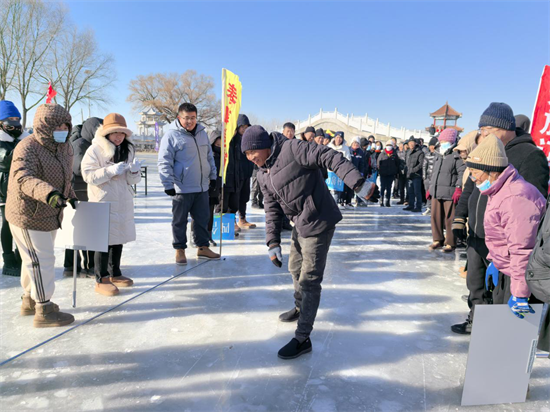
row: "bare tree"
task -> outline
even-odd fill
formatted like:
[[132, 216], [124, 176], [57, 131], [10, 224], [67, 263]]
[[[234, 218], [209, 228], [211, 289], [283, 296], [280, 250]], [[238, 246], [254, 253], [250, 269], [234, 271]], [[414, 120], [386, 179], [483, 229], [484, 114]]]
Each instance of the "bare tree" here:
[[98, 48], [93, 31], [89, 30], [80, 33], [73, 27], [61, 34], [60, 39], [53, 48], [52, 53], [49, 79], [56, 79], [54, 86], [58, 94], [57, 99], [69, 112], [77, 102], [106, 104], [110, 100], [106, 93], [116, 79], [114, 68], [114, 59], [109, 55], [100, 54]]
[[[22, 108], [22, 123], [25, 128], [28, 111], [38, 105], [46, 95], [48, 79], [43, 75], [47, 72], [48, 58], [52, 48], [63, 28], [67, 13], [64, 7], [57, 3], [45, 3], [39, 0], [16, 1], [21, 8], [21, 13], [13, 23], [15, 50], [17, 61], [15, 65], [15, 88], [20, 96]], [[29, 99], [34, 96], [33, 100], [29, 102]]]
[[14, 64], [16, 59], [15, 38], [14, 23], [21, 14], [22, 7], [19, 2], [12, 0], [0, 1], [0, 100], [5, 100], [7, 92], [11, 89], [14, 78]]
[[[260, 125], [264, 127], [268, 132], [277, 131], [282, 128], [282, 126], [285, 122], [284, 120], [273, 118], [269, 120], [269, 119], [258, 116], [253, 113], [248, 114], [244, 112], [248, 117], [251, 125]], [[241, 109], [241, 113], [243, 112]]]
[[197, 117], [199, 122], [209, 128], [219, 126], [221, 119], [221, 103], [213, 91], [214, 83], [212, 77], [198, 74], [193, 70], [187, 70], [184, 74], [172, 73], [165, 74], [157, 73], [138, 77], [129, 83], [130, 94], [126, 100], [133, 103], [135, 110], [141, 110], [147, 107], [152, 107], [162, 114], [164, 120], [171, 122], [176, 119], [178, 106], [185, 102], [194, 104], [198, 111]]

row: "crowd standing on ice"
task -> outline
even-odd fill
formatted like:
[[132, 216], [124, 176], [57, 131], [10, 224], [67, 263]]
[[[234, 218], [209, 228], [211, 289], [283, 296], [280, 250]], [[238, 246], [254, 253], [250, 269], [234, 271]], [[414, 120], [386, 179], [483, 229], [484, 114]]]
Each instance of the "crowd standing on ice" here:
[[[165, 192], [172, 200], [172, 234], [176, 265], [187, 265], [187, 226], [190, 214], [192, 239], [199, 259], [220, 260], [220, 255], [209, 248], [217, 245], [212, 235], [214, 213], [236, 214], [236, 232], [257, 227], [247, 220], [247, 203], [252, 199], [252, 207], [265, 210], [267, 254], [272, 263], [281, 268], [284, 262], [281, 240], [282, 231], [291, 230], [291, 244], [288, 265], [294, 287], [294, 306], [278, 318], [283, 322], [298, 322], [295, 336], [277, 355], [288, 360], [313, 350], [310, 337], [320, 302], [323, 275], [332, 239], [343, 210], [377, 204], [383, 209], [402, 204], [408, 213], [430, 215], [433, 241], [427, 248], [453, 254], [459, 248], [466, 248], [464, 269], [469, 295], [465, 297], [469, 311], [465, 321], [451, 326], [452, 333], [470, 334], [477, 304], [507, 304], [514, 315], [523, 318], [533, 312], [532, 303], [550, 303], [550, 221], [547, 196], [549, 176], [548, 160], [529, 135], [529, 118], [515, 114], [506, 103], [493, 103], [480, 115], [479, 128], [461, 138], [453, 127], [436, 134], [434, 129], [427, 146], [422, 139], [376, 141], [374, 136], [346, 139], [343, 132], [310, 128], [296, 138], [294, 125], [286, 122], [281, 133], [269, 132], [259, 125], [251, 126], [248, 117], [241, 113], [227, 155], [228, 167], [224, 184], [219, 174], [221, 162], [221, 131], [208, 132], [197, 120], [197, 108], [190, 103], [182, 103], [176, 119], [161, 141], [158, 156], [159, 176]], [[141, 169], [124, 116], [113, 112], [103, 119], [91, 118], [74, 127], [69, 113], [56, 103], [38, 106], [30, 135], [22, 130], [19, 111], [11, 101], [0, 101], [0, 198], [2, 217], [0, 236], [3, 255], [3, 275], [20, 276], [23, 290], [21, 315], [34, 316], [34, 327], [65, 326], [75, 319], [51, 301], [54, 291], [54, 241], [66, 207], [78, 208], [78, 202], [110, 202], [109, 252], [85, 252], [78, 256], [77, 273], [73, 273], [73, 251], [66, 250], [63, 275], [95, 277], [95, 292], [107, 296], [117, 295], [120, 288], [133, 286], [133, 280], [121, 273], [123, 244], [136, 240], [133, 198], [130, 187], [141, 180]], [[550, 313], [547, 309], [540, 332], [539, 349], [550, 351]]]

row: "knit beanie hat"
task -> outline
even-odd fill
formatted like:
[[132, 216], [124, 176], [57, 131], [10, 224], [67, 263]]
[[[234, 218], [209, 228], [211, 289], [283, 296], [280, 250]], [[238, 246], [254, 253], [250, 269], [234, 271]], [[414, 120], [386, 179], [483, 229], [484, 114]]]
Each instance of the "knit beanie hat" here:
[[512, 108], [508, 105], [503, 103], [492, 102], [489, 106], [483, 113], [480, 119], [478, 126], [480, 128], [486, 126], [494, 127], [502, 129], [511, 131], [515, 131], [516, 127], [516, 123], [513, 112]]
[[261, 126], [255, 125], [247, 128], [242, 138], [241, 144], [241, 148], [242, 154], [249, 150], [259, 150], [264, 149], [271, 148], [273, 142], [266, 130]]
[[333, 136], [331, 134], [327, 133], [325, 133], [324, 138], [330, 140], [331, 140]]
[[445, 128], [441, 133], [438, 138], [440, 142], [447, 142], [451, 143], [451, 145], [455, 143], [457, 138], [457, 130], [450, 128]]
[[466, 161], [466, 166], [473, 169], [482, 170], [488, 172], [501, 172], [505, 170], [509, 163], [506, 154], [504, 144], [494, 134], [490, 134], [484, 138], [480, 145], [470, 153]]
[[393, 140], [389, 139], [391, 140], [388, 140], [385, 144], [385, 146], [393, 146], [394, 142], [393, 144]]
[[335, 134], [335, 136], [341, 136], [343, 140], [344, 138], [344, 132], [342, 131], [337, 131]]
[[314, 133], [316, 132], [314, 127], [310, 126], [306, 128], [304, 133], [312, 132]]
[[472, 152], [477, 146], [477, 144], [476, 139], [478, 135], [478, 132], [479, 131], [475, 130], [470, 132], [460, 139], [457, 145], [453, 150], [454, 151], [466, 151], [468, 154]]
[[369, 142], [365, 137], [363, 137], [360, 139], [360, 143], [361, 147], [368, 146]]
[[429, 146], [437, 146], [439, 142], [438, 138], [436, 137], [432, 137], [429, 142]]
[[10, 117], [16, 117], [21, 118], [21, 114], [13, 103], [13, 102], [5, 100], [0, 100], [0, 121], [6, 119]]
[[321, 128], [320, 128], [316, 130], [315, 135], [316, 137], [320, 136], [324, 136], [324, 134], [325, 134], [323, 129]]
[[361, 137], [358, 136], [358, 137], [353, 138], [352, 143], [354, 143], [354, 142], [359, 144], [360, 147], [361, 145]]

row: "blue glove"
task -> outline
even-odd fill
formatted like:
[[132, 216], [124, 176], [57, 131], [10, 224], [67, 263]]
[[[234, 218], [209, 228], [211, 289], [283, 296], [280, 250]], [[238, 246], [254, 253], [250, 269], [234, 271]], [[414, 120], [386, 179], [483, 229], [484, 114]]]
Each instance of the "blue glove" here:
[[274, 265], [278, 267], [282, 267], [282, 260], [283, 262], [282, 252], [281, 248], [279, 244], [272, 244], [269, 248], [268, 252], [270, 259]]
[[512, 295], [508, 301], [508, 305], [512, 311], [518, 318], [522, 319], [524, 318], [524, 314], [529, 313], [535, 313], [534, 309], [528, 304], [528, 298], [524, 298], [516, 297]]
[[499, 270], [494, 266], [493, 262], [492, 264], [491, 262], [486, 271], [485, 282], [485, 286], [488, 291], [489, 289], [489, 279], [492, 278], [492, 282], [495, 288], [498, 284]]

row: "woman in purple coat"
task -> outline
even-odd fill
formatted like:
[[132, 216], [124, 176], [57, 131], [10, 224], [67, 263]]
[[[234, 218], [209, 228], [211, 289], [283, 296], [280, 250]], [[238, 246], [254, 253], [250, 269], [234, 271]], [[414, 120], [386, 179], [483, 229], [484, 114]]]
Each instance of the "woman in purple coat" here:
[[539, 223], [545, 211], [545, 199], [536, 188], [521, 177], [518, 172], [508, 161], [503, 143], [495, 135], [491, 134], [485, 138], [479, 146], [471, 152], [466, 161], [466, 165], [470, 168], [471, 178], [476, 184], [482, 195], [489, 196], [484, 219], [485, 241], [489, 251], [488, 259], [492, 262], [486, 272], [492, 277], [494, 286], [493, 295], [493, 304], [507, 303], [515, 315], [521, 318], [528, 312], [534, 313], [528, 302], [531, 293], [525, 280], [525, 272], [531, 252], [535, 245]]

